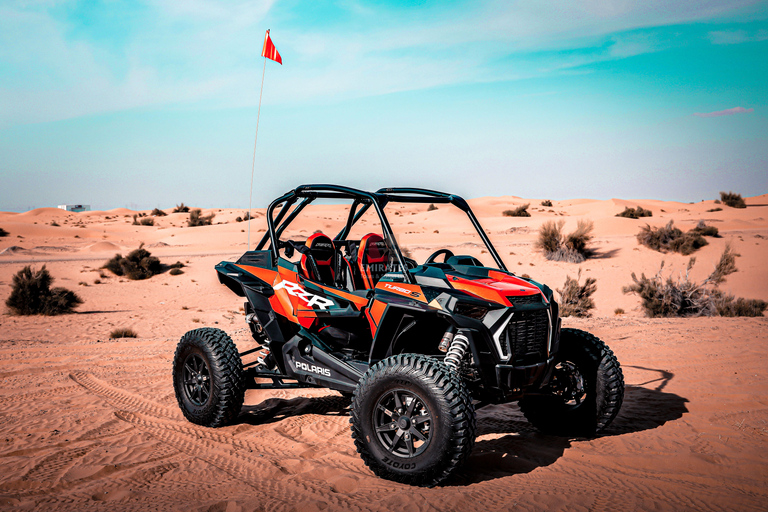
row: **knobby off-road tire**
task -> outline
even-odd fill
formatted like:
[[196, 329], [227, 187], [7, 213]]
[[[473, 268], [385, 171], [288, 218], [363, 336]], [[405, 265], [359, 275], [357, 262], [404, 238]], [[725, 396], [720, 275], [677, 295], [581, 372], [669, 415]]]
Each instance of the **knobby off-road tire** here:
[[173, 366], [173, 379], [175, 392], [178, 403], [184, 415], [190, 422], [209, 427], [219, 427], [229, 424], [239, 415], [244, 399], [245, 387], [245, 378], [241, 358], [233, 341], [223, 330], [211, 328], [200, 328], [186, 333], [181, 339], [176, 349]]
[[379, 477], [411, 485], [434, 486], [444, 481], [459, 468], [470, 454], [475, 441], [476, 419], [471, 397], [460, 377], [441, 361], [421, 355], [401, 354], [384, 359], [372, 367], [363, 375], [353, 396], [350, 422], [355, 445], [365, 464]]
[[[617, 415], [623, 402], [624, 388], [623, 375], [618, 361], [613, 353], [599, 338], [585, 331], [567, 328], [562, 330], [555, 379], [550, 386], [561, 393], [550, 396], [527, 396], [520, 400], [519, 405], [527, 420], [540, 431], [555, 435], [593, 437], [608, 426]], [[578, 385], [578, 374], [582, 385]], [[583, 392], [574, 391], [579, 387]]]

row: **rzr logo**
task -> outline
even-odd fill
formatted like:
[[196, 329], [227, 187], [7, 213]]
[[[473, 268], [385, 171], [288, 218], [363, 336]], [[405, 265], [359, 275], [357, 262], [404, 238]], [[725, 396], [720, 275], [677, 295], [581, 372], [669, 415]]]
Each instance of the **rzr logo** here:
[[307, 302], [307, 306], [311, 307], [318, 306], [318, 308], [324, 310], [335, 304], [332, 300], [315, 295], [308, 292], [295, 283], [283, 280], [273, 287], [275, 291], [284, 288], [290, 295], [295, 296]]

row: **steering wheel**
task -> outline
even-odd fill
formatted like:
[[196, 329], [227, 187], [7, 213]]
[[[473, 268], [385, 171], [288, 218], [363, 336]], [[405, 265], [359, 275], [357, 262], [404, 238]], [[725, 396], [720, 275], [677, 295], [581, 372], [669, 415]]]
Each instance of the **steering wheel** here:
[[451, 250], [447, 249], [441, 249], [436, 251], [429, 256], [425, 262], [425, 264], [433, 263], [436, 258], [441, 255], [445, 255], [444, 262], [449, 258], [454, 256], [454, 254]]

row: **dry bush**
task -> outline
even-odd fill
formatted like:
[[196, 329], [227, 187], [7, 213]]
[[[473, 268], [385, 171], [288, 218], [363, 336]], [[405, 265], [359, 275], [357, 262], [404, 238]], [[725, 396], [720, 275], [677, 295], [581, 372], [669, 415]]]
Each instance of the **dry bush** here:
[[215, 216], [214, 212], [206, 216], [201, 215], [201, 209], [195, 209], [190, 212], [189, 218], [187, 222], [189, 227], [203, 226], [212, 224], [212, 221]]
[[719, 207], [714, 207], [716, 208], [708, 209], [707, 212], [715, 212], [722, 211], [723, 209]]
[[433, 211], [438, 209], [434, 204], [430, 204], [427, 209], [427, 211]]
[[562, 230], [565, 221], [547, 221], [541, 226], [536, 244], [537, 248], [542, 251], [547, 259], [553, 261], [562, 261], [574, 263], [581, 263], [595, 253], [588, 246], [593, 237], [591, 233], [594, 227], [592, 221], [584, 220], [579, 220], [575, 231], [567, 235], [563, 235]]
[[136, 214], [133, 217], [133, 225], [153, 226], [154, 224], [154, 218], [148, 217], [144, 217], [139, 220]]
[[9, 235], [9, 233], [3, 229], [1, 227], [0, 230], [0, 237], [5, 237]]
[[543, 200], [540, 204], [543, 206], [548, 207], [552, 207], [553, 205], [552, 201], [550, 200]]
[[138, 336], [136, 332], [129, 328], [118, 328], [110, 332], [109, 339], [131, 338], [137, 338]]
[[503, 212], [503, 216], [512, 217], [530, 217], [531, 215], [527, 210], [531, 204], [529, 203], [516, 207], [514, 210], [506, 210]]
[[697, 259], [690, 258], [685, 274], [675, 281], [671, 276], [664, 280], [662, 276], [663, 262], [659, 271], [654, 277], [648, 278], [643, 273], [639, 279], [632, 273], [633, 284], [623, 288], [624, 293], [634, 293], [640, 296], [642, 307], [648, 317], [680, 317], [703, 316], [761, 316], [768, 306], [767, 302], [757, 299], [744, 299], [725, 294], [715, 287], [725, 280], [725, 276], [736, 272], [735, 259], [738, 255], [732, 252], [730, 245], [726, 245], [724, 251], [710, 276], [704, 281], [698, 284], [690, 280], [689, 274]]
[[615, 315], [621, 315], [625, 314], [625, 310], [622, 308], [616, 308], [614, 312]]
[[560, 315], [566, 317], [566, 316], [587, 317], [591, 316], [591, 309], [594, 309], [595, 305], [591, 297], [597, 289], [595, 278], [588, 277], [583, 285], [578, 284], [581, 274], [580, 269], [576, 279], [567, 276], [563, 289], [555, 290], [561, 295], [560, 308]]
[[179, 268], [172, 268], [169, 272], [169, 274], [174, 276], [179, 275], [185, 273]]
[[51, 222], [50, 225], [54, 227], [60, 227], [60, 226], [55, 220]]
[[703, 220], [700, 220], [695, 228], [692, 229], [688, 232], [695, 234], [703, 236], [715, 237], [719, 237], [719, 231], [717, 227], [713, 226], [707, 226]]
[[150, 214], [152, 216], [165, 216], [167, 215], [164, 211], [157, 208], [154, 208]]
[[743, 199], [741, 195], [736, 193], [730, 192], [724, 192], [720, 191], [720, 199], [722, 203], [728, 206], [735, 208], [746, 208], [746, 204]]
[[633, 208], [625, 207], [624, 211], [615, 215], [615, 216], [629, 218], [633, 219], [637, 219], [641, 217], [652, 217], [652, 211], [645, 209], [640, 206], [635, 207], [637, 208]]
[[127, 257], [117, 254], [105, 263], [103, 267], [111, 271], [116, 275], [123, 276], [133, 280], [140, 280], [149, 278], [163, 271], [163, 267], [158, 258], [151, 256], [150, 252], [143, 248], [143, 242], [139, 248], [129, 253]]
[[175, 205], [177, 206], [173, 209], [172, 213], [188, 213], [191, 209], [182, 202], [180, 205]]
[[660, 252], [678, 252], [684, 255], [688, 255], [709, 243], [699, 234], [693, 230], [685, 233], [673, 226], [673, 221], [670, 220], [666, 226], [654, 228], [646, 224], [637, 235], [637, 239], [640, 244]]
[[39, 271], [33, 271], [30, 266], [26, 266], [13, 276], [12, 291], [6, 302], [12, 314], [21, 315], [33, 315], [40, 314], [49, 316], [69, 313], [73, 312], [74, 308], [84, 302], [76, 293], [61, 287], [49, 288], [54, 280], [44, 265]]

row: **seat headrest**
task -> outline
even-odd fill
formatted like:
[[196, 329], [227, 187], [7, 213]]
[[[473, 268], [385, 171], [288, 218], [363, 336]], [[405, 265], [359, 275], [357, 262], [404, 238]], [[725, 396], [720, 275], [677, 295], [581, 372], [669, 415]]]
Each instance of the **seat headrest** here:
[[389, 249], [384, 239], [379, 234], [371, 233], [364, 236], [361, 240], [360, 247], [358, 251], [358, 259], [364, 264], [388, 262]]
[[306, 241], [306, 245], [310, 250], [317, 264], [331, 264], [335, 253], [334, 245], [331, 239], [326, 235], [320, 232], [317, 232], [310, 236]]

